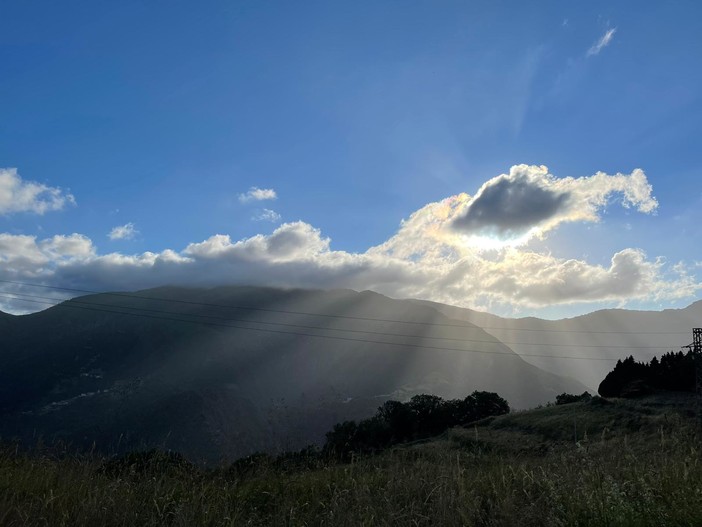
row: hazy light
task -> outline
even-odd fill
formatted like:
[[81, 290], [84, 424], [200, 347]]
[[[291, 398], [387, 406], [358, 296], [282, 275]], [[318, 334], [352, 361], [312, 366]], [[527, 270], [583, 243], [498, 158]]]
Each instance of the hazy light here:
[[526, 245], [532, 238], [540, 237], [541, 233], [540, 229], [535, 227], [530, 229], [521, 235], [505, 237], [498, 234], [464, 235], [465, 234], [456, 235], [459, 241], [458, 245], [469, 249], [480, 251], [486, 251], [499, 250], [507, 248], [512, 248]]

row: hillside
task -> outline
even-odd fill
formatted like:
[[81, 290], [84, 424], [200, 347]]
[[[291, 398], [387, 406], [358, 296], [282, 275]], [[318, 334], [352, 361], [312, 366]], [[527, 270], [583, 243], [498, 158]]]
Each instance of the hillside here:
[[134, 456], [115, 461], [92, 457], [56, 457], [56, 452], [21, 454], [13, 448], [0, 449], [0, 501], [4, 524], [39, 525], [243, 525], [474, 525], [539, 527], [546, 525], [626, 526], [699, 525], [702, 521], [702, 458], [699, 447], [700, 431], [699, 409], [692, 395], [669, 394], [636, 400], [600, 400], [543, 408], [487, 419], [467, 428], [454, 429], [434, 439], [395, 448], [380, 455], [356, 458], [351, 464], [304, 462], [304, 458], [276, 463], [263, 458], [213, 470], [198, 469], [175, 456]]
[[[13, 317], [5, 322], [0, 360], [0, 437], [63, 439], [79, 446], [124, 450], [140, 446], [157, 446], [175, 449], [194, 459], [232, 459], [255, 451], [292, 449], [320, 442], [325, 431], [338, 421], [366, 417], [388, 398], [404, 400], [417, 393], [433, 393], [447, 398], [462, 397], [475, 390], [499, 392], [515, 408], [524, 408], [553, 400], [559, 392], [583, 392], [586, 387], [528, 364], [493, 337], [479, 329], [449, 319], [434, 308], [388, 298], [372, 292], [292, 290], [231, 287], [211, 289], [158, 288], [130, 295], [106, 294], [78, 298], [36, 314]], [[463, 342], [467, 333], [481, 342]]]
[[[578, 317], [554, 321], [531, 318], [511, 319], [447, 305], [424, 301], [420, 304], [432, 307], [451, 318], [475, 324], [507, 345], [531, 364], [559, 375], [578, 379], [594, 391], [617, 359], [632, 355], [638, 360], [648, 361], [655, 355], [677, 349], [692, 342], [692, 327], [702, 327], [702, 302], [696, 302], [683, 309], [671, 309], [660, 311], [641, 311], [617, 309], [602, 310]], [[527, 354], [545, 354], [614, 360], [577, 360], [531, 357]]]

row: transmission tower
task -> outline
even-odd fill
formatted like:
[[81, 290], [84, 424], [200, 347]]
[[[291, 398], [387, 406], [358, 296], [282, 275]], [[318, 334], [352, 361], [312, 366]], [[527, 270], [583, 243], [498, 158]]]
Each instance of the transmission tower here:
[[690, 347], [694, 355], [695, 366], [696, 392], [698, 396], [702, 396], [702, 328], [693, 328], [693, 342]]

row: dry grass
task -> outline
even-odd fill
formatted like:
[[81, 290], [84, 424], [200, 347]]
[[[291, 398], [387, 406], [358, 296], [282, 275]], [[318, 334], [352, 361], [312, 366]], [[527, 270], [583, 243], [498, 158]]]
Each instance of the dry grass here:
[[[97, 457], [56, 457], [43, 452], [22, 453], [8, 447], [0, 452], [0, 526], [232, 525], [357, 525], [624, 526], [702, 525], [702, 474], [699, 417], [689, 410], [689, 400], [664, 403], [652, 399], [647, 402], [620, 402], [604, 407], [582, 404], [540, 409], [499, 418], [472, 429], [453, 430], [440, 439], [401, 448], [343, 465], [331, 465], [318, 469], [283, 472], [264, 462], [249, 475], [236, 477], [224, 469], [206, 470], [175, 463], [136, 473], [127, 469], [118, 474], [103, 471], [103, 461]], [[572, 417], [583, 421], [578, 445], [573, 443]]]

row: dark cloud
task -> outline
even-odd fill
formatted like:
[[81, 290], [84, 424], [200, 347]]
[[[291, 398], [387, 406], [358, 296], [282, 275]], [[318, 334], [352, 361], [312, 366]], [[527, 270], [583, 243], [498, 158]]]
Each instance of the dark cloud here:
[[555, 192], [544, 188], [536, 182], [524, 177], [513, 178], [501, 176], [484, 186], [469, 206], [465, 214], [456, 218], [453, 223], [454, 229], [473, 234], [491, 234], [506, 238], [518, 236], [525, 233], [531, 228], [555, 216], [566, 207], [570, 194], [566, 192]]

